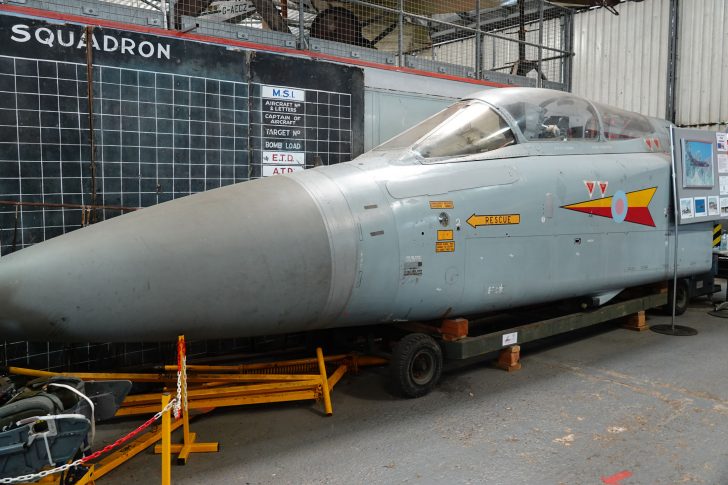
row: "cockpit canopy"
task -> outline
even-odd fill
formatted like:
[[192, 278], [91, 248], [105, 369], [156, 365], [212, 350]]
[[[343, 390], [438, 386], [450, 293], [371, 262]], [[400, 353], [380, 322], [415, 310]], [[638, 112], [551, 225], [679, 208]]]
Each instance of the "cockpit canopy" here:
[[376, 148], [382, 150], [409, 148], [423, 158], [457, 157], [483, 153], [517, 143], [542, 142], [617, 141], [648, 137], [655, 134], [655, 128], [648, 118], [638, 114], [590, 102], [583, 98], [559, 91], [528, 88], [508, 88], [482, 92], [469, 99], [458, 102]]

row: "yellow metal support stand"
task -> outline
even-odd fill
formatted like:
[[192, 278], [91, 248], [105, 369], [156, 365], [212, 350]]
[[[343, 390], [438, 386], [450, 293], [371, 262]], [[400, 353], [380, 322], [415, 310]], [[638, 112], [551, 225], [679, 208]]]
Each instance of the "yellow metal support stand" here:
[[[98, 480], [105, 475], [162, 439], [163, 432], [159, 429], [142, 435], [136, 440], [114, 453], [94, 464], [90, 470], [75, 484], [77, 485], [93, 485], [95, 480]], [[170, 424], [170, 431], [174, 431], [183, 425], [181, 420]], [[160, 410], [157, 407], [156, 411]]]
[[[196, 433], [190, 431], [190, 410], [195, 409], [204, 413], [218, 407], [306, 400], [323, 400], [325, 415], [332, 416], [331, 391], [347, 372], [355, 372], [362, 366], [386, 364], [387, 360], [377, 357], [350, 355], [338, 355], [325, 357], [320, 346], [314, 358], [230, 366], [201, 366], [189, 365], [165, 366], [165, 372], [137, 374], [127, 373], [55, 373], [15, 367], [7, 368], [13, 374], [39, 377], [66, 375], [92, 380], [127, 379], [137, 382], [155, 382], [171, 384], [177, 381], [176, 370], [180, 370], [183, 390], [182, 409], [182, 418], [172, 421], [170, 409], [163, 413], [161, 427], [147, 431], [128, 443], [118, 450], [94, 463], [76, 485], [92, 485], [103, 476], [161, 440], [154, 448], [155, 453], [162, 454], [162, 484], [169, 484], [171, 479], [171, 454], [177, 454], [177, 464], [185, 465], [191, 453], [219, 452], [218, 442], [196, 443]], [[127, 396], [116, 416], [157, 413], [161, 399], [163, 410], [171, 400], [170, 394], [166, 392]], [[171, 432], [183, 427], [183, 438], [180, 444], [171, 444]], [[327, 363], [338, 366], [329, 377], [326, 367]], [[57, 477], [48, 477], [41, 483], [57, 483]], [[197, 387], [187, 390], [188, 383], [198, 383]], [[180, 337], [179, 347], [184, 348], [184, 337]]]
[[[170, 453], [177, 453], [177, 464], [181, 465], [185, 465], [191, 453], [207, 453], [219, 451], [219, 442], [196, 443], [196, 433], [190, 432], [189, 421], [189, 416], [188, 409], [185, 407], [183, 411], [182, 425], [183, 429], [183, 444], [170, 444]], [[160, 445], [156, 445], [154, 450], [156, 454], [164, 453], [164, 444]]]
[[95, 474], [95, 465], [91, 465], [87, 471], [79, 480], [75, 485], [87, 485], [85, 484], [94, 485], [95, 483], [95, 479], [97, 478]]
[[[196, 433], [190, 432], [189, 419], [189, 407], [187, 399], [186, 350], [186, 346], [184, 336], [178, 336], [178, 354], [179, 382], [178, 392], [182, 396], [178, 396], [182, 401], [180, 404], [182, 411], [183, 433], [183, 443], [179, 444], [170, 445], [170, 451], [177, 454], [177, 463], [181, 465], [185, 465], [191, 453], [206, 453], [219, 451], [219, 442], [196, 443]], [[164, 442], [161, 447], [158, 444], [155, 448], [155, 453], [165, 453]]]
[[[162, 485], [170, 485], [171, 481], [171, 422], [170, 411], [168, 410], [162, 413], [162, 442], [161, 446], [162, 452], [162, 462], [161, 481]], [[162, 397], [162, 410], [170, 403], [170, 395], [166, 392]]]
[[326, 415], [330, 417], [333, 413], [330, 395], [330, 391], [325, 363], [321, 347], [317, 347], [316, 352], [321, 379], [321, 384], [324, 402], [324, 406]]

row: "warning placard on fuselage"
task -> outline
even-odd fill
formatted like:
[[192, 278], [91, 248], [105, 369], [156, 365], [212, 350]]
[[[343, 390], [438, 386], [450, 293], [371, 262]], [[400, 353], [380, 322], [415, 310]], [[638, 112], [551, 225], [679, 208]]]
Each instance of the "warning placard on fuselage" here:
[[467, 223], [473, 227], [496, 225], [513, 225], [520, 224], [520, 214], [509, 214], [487, 215], [480, 215], [474, 214], [467, 219]]

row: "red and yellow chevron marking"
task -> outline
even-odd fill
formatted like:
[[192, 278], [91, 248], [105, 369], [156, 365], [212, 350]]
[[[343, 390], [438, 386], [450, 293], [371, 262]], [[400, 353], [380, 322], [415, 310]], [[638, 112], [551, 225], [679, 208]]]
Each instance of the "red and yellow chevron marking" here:
[[[656, 227], [648, 207], [658, 187], [653, 187], [647, 189], [626, 193], [627, 205], [627, 212], [624, 218], [625, 221], [647, 226]], [[564, 206], [562, 208], [594, 215], [613, 219], [613, 196], [603, 198], [594, 200], [590, 200]]]

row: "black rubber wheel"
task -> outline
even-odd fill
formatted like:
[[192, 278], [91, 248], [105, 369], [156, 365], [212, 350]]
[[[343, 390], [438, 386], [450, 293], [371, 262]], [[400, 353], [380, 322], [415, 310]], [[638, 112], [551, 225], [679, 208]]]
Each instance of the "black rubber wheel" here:
[[[689, 295], [688, 283], [684, 280], [681, 279], [677, 281], [677, 296], [675, 304], [675, 315], [678, 316], [684, 314], [688, 308], [689, 300], [688, 293]], [[668, 281], [668, 304], [663, 309], [664, 313], [668, 315], [672, 315], [673, 287], [673, 281]]]
[[428, 335], [420, 333], [414, 333], [407, 335], [399, 341], [395, 347], [390, 364], [392, 383], [397, 393], [408, 398], [415, 398], [423, 396], [429, 393], [437, 383], [442, 373], [443, 361], [442, 352], [437, 342]]

